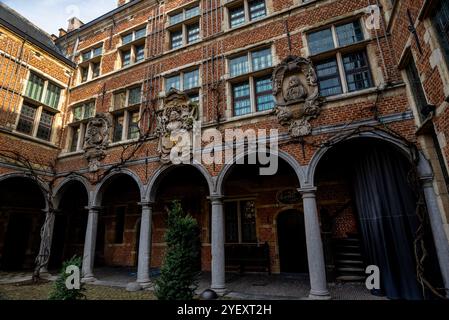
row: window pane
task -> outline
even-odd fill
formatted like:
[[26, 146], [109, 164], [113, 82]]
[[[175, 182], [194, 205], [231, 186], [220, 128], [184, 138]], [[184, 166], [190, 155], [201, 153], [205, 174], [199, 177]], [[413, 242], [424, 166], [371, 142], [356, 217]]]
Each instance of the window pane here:
[[51, 137], [51, 132], [54, 115], [51, 113], [45, 110], [43, 110], [41, 114], [41, 116], [38, 128], [37, 134], [36, 136], [41, 139], [45, 140], [50, 141]]
[[136, 49], [136, 62], [139, 62], [144, 60], [145, 56], [145, 46], [143, 45], [139, 46], [137, 46]]
[[322, 52], [333, 49], [334, 47], [334, 43], [331, 29], [326, 29], [316, 32], [310, 33], [308, 36], [308, 44], [310, 49], [310, 53], [312, 54], [316, 54]]
[[195, 42], [199, 40], [199, 24], [197, 23], [192, 25], [187, 26], [187, 43], [191, 43]]
[[125, 91], [121, 91], [123, 92], [115, 93], [113, 97], [114, 103], [114, 110], [117, 110], [125, 107], [126, 105], [126, 93]]
[[179, 76], [169, 77], [171, 78], [166, 78], [166, 86], [165, 90], [166, 92], [170, 91], [171, 88], [174, 88], [180, 90], [180, 76], [178, 75]]
[[89, 60], [92, 56], [92, 50], [90, 50], [88, 51], [83, 53], [82, 56], [82, 60], [84, 61]]
[[32, 134], [34, 122], [34, 120], [36, 113], [36, 107], [25, 104], [23, 104], [21, 110], [19, 121], [17, 127], [17, 131], [27, 134]]
[[83, 106], [84, 108], [84, 119], [88, 119], [89, 118], [94, 117], [95, 113], [95, 103], [93, 102], [89, 102]]
[[200, 14], [199, 11], [199, 6], [196, 6], [185, 10], [185, 19], [189, 19], [193, 17], [198, 16]]
[[133, 105], [138, 104], [141, 102], [141, 87], [136, 87], [129, 90], [129, 105]]
[[178, 31], [171, 32], [170, 36], [171, 38], [171, 48], [174, 49], [182, 46], [183, 42], [182, 37], [182, 30]]
[[140, 116], [139, 111], [134, 112], [129, 114], [128, 134], [128, 139], [134, 139], [139, 137], [139, 132], [140, 134], [139, 127], [139, 118]]
[[100, 74], [100, 63], [95, 63], [91, 66], [93, 67], [92, 73], [93, 71], [93, 78], [95, 78], [99, 76]]
[[83, 82], [87, 81], [88, 77], [88, 69], [86, 68], [80, 68], [81, 76], [81, 82]]
[[441, 1], [439, 5], [435, 8], [434, 12], [435, 12], [434, 16], [432, 17], [432, 21], [437, 31], [437, 34], [444, 52], [447, 61], [449, 64], [449, 1]]
[[59, 104], [61, 91], [61, 88], [51, 83], [48, 83], [45, 101], [45, 104], [55, 109], [57, 109]]
[[184, 90], [186, 90], [200, 86], [199, 85], [199, 71], [197, 68], [196, 70], [192, 70], [194, 71], [184, 73], [184, 77], [183, 82], [184, 80], [183, 86], [184, 84]]
[[418, 110], [420, 110], [427, 105], [427, 101], [419, 75], [418, 71], [414, 62], [411, 58], [407, 65], [406, 69], [407, 77], [409, 81], [412, 93]]
[[84, 113], [83, 106], [78, 106], [73, 108], [73, 120], [75, 121], [79, 121], [83, 119], [84, 115]]
[[77, 127], [72, 127], [72, 135], [71, 142], [69, 150], [69, 152], [73, 152], [77, 151], [77, 146], [80, 132], [80, 128], [79, 126]]
[[343, 58], [344, 69], [345, 69], [349, 92], [370, 88], [372, 86], [371, 81], [371, 76], [365, 52], [363, 51], [345, 55]]
[[225, 205], [225, 237], [226, 243], [238, 243], [239, 241], [238, 230], [238, 213], [237, 202], [226, 202]]
[[244, 7], [243, 5], [238, 7], [232, 8], [229, 9], [230, 22], [231, 28], [234, 27], [238, 26], [244, 23], [245, 21], [245, 14]]
[[135, 31], [135, 39], [139, 39], [145, 37], [146, 35], [146, 27], [139, 29]]
[[241, 83], [243, 84], [234, 85], [233, 89], [234, 115], [238, 116], [250, 113], [251, 111], [250, 92], [250, 88], [249, 83]]
[[274, 99], [272, 93], [272, 84], [271, 77], [263, 77], [265, 78], [260, 78], [255, 80], [256, 94], [256, 101], [257, 111], [262, 111], [272, 109], [274, 106]]
[[242, 242], [247, 243], [253, 243], [257, 242], [256, 235], [256, 226], [255, 205], [255, 201], [241, 201], [240, 204], [241, 221], [242, 235]]
[[253, 71], [255, 71], [267, 68], [272, 66], [272, 62], [271, 49], [269, 48], [270, 49], [266, 49], [259, 51], [253, 52], [251, 53], [252, 59], [252, 63]]
[[344, 46], [352, 44], [363, 40], [363, 33], [359, 21], [355, 21], [350, 23], [338, 26], [336, 28], [337, 35], [339, 43], [340, 46]]
[[249, 72], [248, 62], [248, 58], [247, 55], [245, 55], [240, 57], [236, 58], [230, 60], [230, 70], [231, 76], [235, 76], [247, 73]]
[[104, 48], [100, 47], [98, 47], [94, 49], [93, 52], [93, 56], [96, 57], [101, 55], [102, 53], [102, 49]]
[[132, 33], [128, 33], [130, 34], [127, 34], [123, 36], [122, 37], [122, 45], [124, 45], [128, 43], [132, 42], [133, 38], [133, 34]]
[[26, 91], [26, 96], [27, 96], [37, 101], [41, 101], [42, 97], [44, 84], [44, 81], [45, 80], [33, 73], [31, 73], [29, 79]]
[[266, 14], [265, 0], [254, 0], [249, 2], [250, 18], [250, 20], [253, 20], [262, 17], [264, 17]]
[[118, 116], [116, 116], [114, 120], [114, 127], [113, 138], [113, 142], [121, 141], [122, 139], [123, 128], [124, 120], [124, 116], [122, 115]]
[[122, 66], [124, 67], [130, 65], [131, 59], [131, 51], [129, 50], [125, 51], [123, 51], [122, 54]]
[[333, 59], [326, 60], [316, 64], [316, 69], [318, 81], [319, 82], [320, 92], [322, 96], [330, 96], [342, 93], [342, 88], [341, 86], [339, 73], [336, 58], [331, 58]]
[[180, 12], [180, 13], [170, 16], [170, 24], [172, 25], [180, 22], [183, 21], [183, 12]]

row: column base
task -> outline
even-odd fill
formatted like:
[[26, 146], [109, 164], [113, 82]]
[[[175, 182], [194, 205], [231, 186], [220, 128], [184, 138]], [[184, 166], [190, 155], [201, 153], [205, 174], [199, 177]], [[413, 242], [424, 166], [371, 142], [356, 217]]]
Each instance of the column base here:
[[144, 290], [154, 286], [153, 282], [149, 279], [145, 280], [138, 280], [137, 282], [141, 287]]
[[97, 281], [97, 279], [93, 276], [89, 276], [87, 277], [83, 277], [81, 280], [82, 283], [91, 283]]
[[331, 296], [330, 296], [329, 292], [325, 291], [321, 292], [315, 292], [311, 291], [309, 294], [308, 298], [311, 300], [331, 300]]
[[223, 296], [227, 293], [227, 289], [224, 287], [217, 288], [211, 287], [210, 289], [217, 293], [218, 296]]

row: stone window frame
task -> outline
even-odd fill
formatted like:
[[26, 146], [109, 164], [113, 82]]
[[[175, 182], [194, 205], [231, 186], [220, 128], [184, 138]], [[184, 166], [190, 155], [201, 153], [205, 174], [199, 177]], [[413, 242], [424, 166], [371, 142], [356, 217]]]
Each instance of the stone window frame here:
[[[144, 23], [146, 24], [141, 24], [132, 28], [122, 32], [119, 34], [120, 40], [120, 44], [117, 49], [118, 55], [118, 60], [116, 64], [116, 69], [121, 69], [125, 68], [130, 67], [136, 64], [141, 63], [146, 60], [147, 56], [147, 38], [149, 33], [148, 30], [148, 23]], [[144, 55], [142, 60], [138, 60], [137, 49], [143, 46]], [[130, 51], [130, 61], [128, 65], [124, 65], [124, 53]], [[132, 33], [132, 40], [126, 43], [123, 43], [123, 37]], [[141, 30], [146, 29], [145, 35], [136, 39], [136, 32]]]
[[[331, 22], [318, 28], [311, 28], [305, 32], [305, 34], [303, 38], [306, 55], [313, 61], [314, 65], [324, 60], [335, 58], [337, 63], [339, 79], [342, 92], [339, 94], [328, 96], [330, 99], [340, 96], [371, 89], [375, 87], [377, 83], [370, 53], [368, 49], [368, 44], [371, 40], [371, 37], [364, 24], [361, 16], [357, 16], [356, 18], [352, 17]], [[359, 90], [349, 91], [343, 59], [343, 55], [349, 54], [359, 52], [364, 52], [370, 77], [370, 87]], [[334, 48], [315, 54], [311, 54], [308, 37], [309, 34], [330, 28], [331, 29]], [[355, 21], [359, 22], [363, 37], [363, 39], [348, 45], [340, 46], [336, 29], [338, 26], [348, 24]]]
[[[138, 83], [129, 86], [123, 89], [117, 90], [112, 93], [111, 105], [109, 111], [112, 116], [112, 124], [111, 133], [110, 137], [112, 144], [118, 144], [126, 142], [133, 141], [137, 140], [139, 137], [130, 137], [130, 127], [133, 115], [138, 112], [140, 114], [141, 107], [142, 103], [142, 93], [143, 83]], [[140, 87], [140, 101], [134, 104], [129, 104], [130, 90]], [[126, 92], [125, 105], [119, 108], [116, 108], [115, 103], [115, 95], [123, 92]], [[121, 136], [120, 140], [115, 140], [116, 121], [118, 117], [123, 117], [123, 122]]]
[[[259, 237], [257, 225], [257, 214], [256, 197], [242, 197], [227, 199], [223, 200], [223, 210], [225, 222], [225, 228], [224, 232], [225, 244], [257, 244]], [[253, 201], [255, 206], [254, 207], [254, 212], [255, 222], [254, 226], [255, 230], [255, 242], [243, 242], [242, 220], [241, 203], [246, 201]], [[227, 239], [226, 222], [226, 203], [237, 203], [237, 218], [238, 238], [238, 242], [227, 242], [226, 237]]]
[[[104, 51], [104, 44], [102, 41], [100, 44], [96, 44], [80, 52], [80, 61], [78, 65], [78, 72], [77, 83], [82, 84], [88, 82], [97, 78], [101, 75], [102, 63], [102, 58]], [[90, 58], [84, 60], [84, 54], [90, 53]], [[101, 48], [101, 53], [96, 55], [94, 51], [98, 49]], [[98, 71], [99, 69], [98, 75], [95, 75], [95, 66], [98, 66]], [[83, 72], [87, 72], [86, 76], [84, 81]]]
[[[84, 140], [88, 122], [95, 115], [96, 111], [96, 99], [90, 99], [79, 103], [77, 103], [69, 107], [70, 113], [71, 121], [68, 125], [69, 131], [67, 136], [66, 151], [68, 153], [75, 153], [83, 150]], [[76, 120], [73, 113], [74, 109], [81, 106], [84, 106], [83, 111], [83, 118], [79, 120]], [[85, 113], [85, 106], [93, 102], [93, 112], [91, 117], [84, 117]], [[74, 136], [79, 128], [79, 133], [77, 139], [75, 150], [72, 150]]]
[[[33, 69], [28, 71], [26, 85], [23, 86], [20, 102], [20, 107], [16, 119], [13, 132], [31, 137], [40, 141], [53, 144], [55, 139], [56, 133], [54, 129], [57, 117], [60, 113], [60, 109], [63, 103], [66, 87], [65, 87], [36, 70]], [[21, 119], [22, 108], [25, 105], [35, 109], [31, 133], [26, 133], [18, 130], [18, 126]], [[33, 98], [26, 95], [30, 79], [33, 74], [43, 80], [44, 83], [40, 100], [36, 100]], [[44, 112], [50, 113], [53, 118], [50, 127], [50, 135], [49, 140], [38, 137], [38, 131], [41, 124], [41, 119]], [[60, 88], [60, 92], [58, 104], [55, 108], [46, 104], [47, 91], [49, 83]]]
[[[271, 76], [276, 64], [275, 48], [272, 43], [268, 45], [258, 45], [248, 49], [231, 54], [226, 57], [226, 79], [227, 77], [226, 88], [227, 103], [226, 118], [230, 120], [238, 119], [240, 118], [256, 116], [260, 114], [264, 114], [272, 111], [272, 109], [259, 111], [257, 110], [256, 99], [256, 91], [255, 82], [256, 78], [261, 78], [267, 76]], [[239, 116], [234, 115], [234, 108], [233, 85], [241, 83], [248, 81], [250, 86], [250, 94], [251, 112]], [[271, 49], [271, 57], [272, 63], [269, 67], [255, 71], [253, 71], [252, 64], [251, 53], [264, 50], [266, 49]], [[230, 75], [230, 60], [245, 55], [246, 53], [248, 57], [249, 72], [232, 77]]]
[[[166, 40], [167, 51], [176, 50], [184, 47], [188, 45], [199, 43], [203, 38], [202, 21], [201, 17], [202, 7], [201, 1], [195, 1], [185, 5], [180, 8], [177, 8], [166, 13], [167, 19], [165, 27], [167, 35]], [[198, 24], [199, 32], [198, 39], [189, 43], [188, 39], [188, 27]], [[181, 31], [182, 39], [182, 45], [173, 48], [172, 43], [172, 33]], [[198, 13], [190, 17], [186, 17], [186, 12], [191, 9], [198, 7]], [[170, 17], [182, 14], [182, 19], [174, 23], [170, 23]]]
[[[273, 6], [273, 0], [265, 0], [265, 15], [252, 20], [250, 18], [249, 2], [253, 0], [221, 0], [222, 4], [224, 7], [223, 21], [222, 26], [225, 31], [238, 29], [249, 24], [257, 22], [266, 18], [271, 15], [274, 11]], [[241, 6], [243, 3], [244, 9], [244, 22], [236, 26], [232, 27], [231, 24], [230, 10], [237, 7]], [[316, 1], [312, 0], [310, 1]]]

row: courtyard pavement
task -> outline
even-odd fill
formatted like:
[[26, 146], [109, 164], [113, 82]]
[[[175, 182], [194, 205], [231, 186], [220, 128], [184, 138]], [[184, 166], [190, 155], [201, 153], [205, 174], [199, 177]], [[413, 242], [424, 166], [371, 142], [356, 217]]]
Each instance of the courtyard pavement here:
[[[226, 274], [226, 281], [227, 291], [225, 298], [235, 299], [256, 300], [299, 300], [308, 299], [308, 294], [310, 289], [308, 276], [295, 274], [280, 274], [275, 275], [259, 274]], [[98, 268], [94, 270], [96, 281], [90, 284], [100, 286], [122, 288], [124, 291], [128, 284], [136, 281], [136, 270], [132, 268], [111, 268]], [[332, 299], [337, 300], [384, 300], [385, 298], [374, 296], [366, 289], [362, 283], [328, 283], [330, 294]], [[31, 273], [22, 272], [18, 273], [12, 273], [0, 272], [0, 284], [7, 284], [23, 282], [31, 279]], [[210, 282], [210, 273], [203, 273], [200, 278], [197, 293], [201, 294], [204, 290], [209, 288]], [[150, 276], [153, 280], [158, 274], [158, 270], [151, 270]], [[57, 277], [53, 276], [49, 279], [53, 280]], [[50, 272], [55, 275], [57, 272]], [[151, 286], [148, 290], [153, 290]]]

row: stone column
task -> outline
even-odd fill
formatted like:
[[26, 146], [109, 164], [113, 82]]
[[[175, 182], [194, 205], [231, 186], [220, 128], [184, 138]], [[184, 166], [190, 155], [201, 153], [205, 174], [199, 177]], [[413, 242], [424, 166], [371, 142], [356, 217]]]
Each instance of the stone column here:
[[212, 231], [211, 248], [212, 257], [211, 266], [211, 289], [215, 291], [219, 294], [225, 294], [225, 249], [224, 244], [225, 240], [224, 233], [224, 221], [223, 198], [221, 195], [214, 195], [210, 197], [212, 208], [212, 216], [211, 227]]
[[152, 228], [152, 203], [148, 202], [143, 202], [138, 204], [142, 206], [141, 222], [139, 242], [138, 265], [137, 278], [137, 283], [143, 288], [149, 287], [151, 283], [149, 275], [149, 271], [151, 252]]
[[441, 272], [446, 291], [446, 296], [449, 297], [449, 244], [443, 226], [443, 221], [441, 217], [436, 195], [433, 186], [433, 177], [421, 177], [422, 185], [431, 227]]
[[310, 188], [297, 189], [302, 195], [303, 200], [305, 228], [307, 251], [310, 282], [311, 288], [309, 298], [314, 299], [331, 299], [327, 288], [325, 262], [318, 214], [316, 200], [316, 190], [315, 186]]
[[100, 209], [99, 207], [85, 207], [89, 210], [88, 215], [88, 220], [85, 239], [83, 259], [82, 268], [82, 272], [83, 282], [92, 282], [96, 280], [94, 277], [93, 270], [95, 254], [96, 239], [97, 233], [98, 217]]

